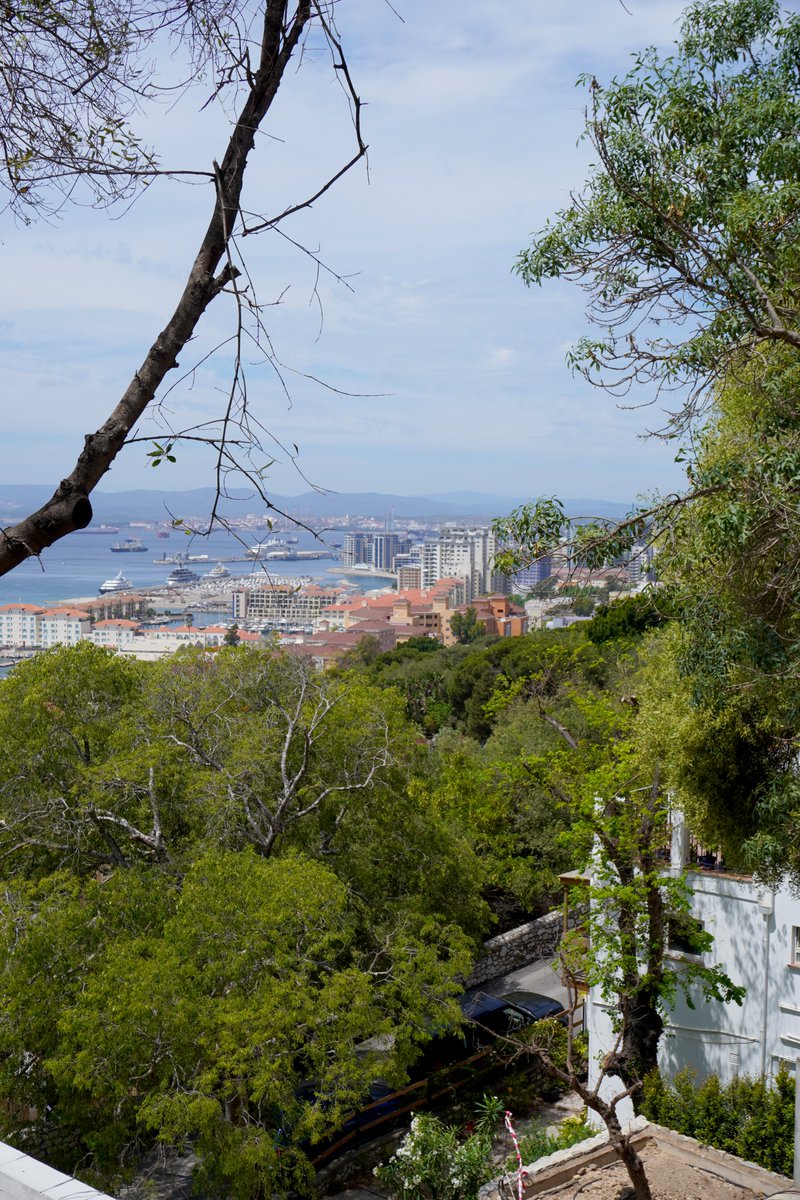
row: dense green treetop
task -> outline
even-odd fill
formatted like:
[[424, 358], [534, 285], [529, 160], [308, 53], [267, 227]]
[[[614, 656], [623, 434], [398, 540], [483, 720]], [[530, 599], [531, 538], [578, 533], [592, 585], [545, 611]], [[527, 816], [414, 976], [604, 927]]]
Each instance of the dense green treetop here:
[[664, 643], [659, 670], [643, 692], [650, 723], [648, 739], [661, 755], [665, 784], [674, 789], [697, 831], [712, 844], [722, 842], [728, 859], [775, 879], [787, 868], [796, 879], [800, 868], [793, 831], [799, 811], [796, 761], [800, 706], [798, 675], [800, 592], [800, 527], [798, 517], [800, 367], [792, 350], [772, 347], [759, 364], [745, 367], [716, 390], [716, 412], [697, 440], [690, 478], [705, 493], [682, 511], [656, 559], [675, 623]]
[[[0, 909], [2, 947], [0, 1042], [3, 1092], [17, 1102], [51, 1105], [51, 1120], [72, 1129], [100, 1172], [118, 1171], [121, 1155], [153, 1134], [180, 1146], [190, 1138], [199, 1155], [207, 1185], [242, 1198], [284, 1189], [309, 1173], [300, 1143], [334, 1129], [344, 1113], [360, 1099], [376, 1071], [398, 1080], [434, 1021], [443, 1026], [456, 1019], [454, 976], [468, 964], [466, 940], [454, 927], [399, 912], [393, 920], [367, 927], [343, 884], [327, 865], [296, 856], [266, 860], [250, 852], [209, 850], [195, 860], [180, 883], [152, 867], [138, 865], [99, 881], [78, 882], [62, 875], [39, 885], [8, 889]], [[356, 1049], [366, 1038], [393, 1034], [394, 1048], [379, 1063]], [[301, 1095], [297, 1089], [313, 1080], [313, 1089]]]
[[[358, 676], [320, 675], [298, 660], [245, 647], [227, 647], [212, 655], [189, 651], [161, 664], [142, 666], [90, 645], [44, 652], [0, 683], [0, 727], [8, 749], [0, 766], [0, 843], [6, 882], [0, 906], [0, 1090], [12, 1105], [0, 1115], [4, 1135], [34, 1147], [41, 1132], [51, 1139], [47, 1159], [106, 1181], [157, 1138], [180, 1146], [191, 1140], [209, 1186], [242, 1197], [280, 1191], [308, 1175], [307, 1148], [335, 1127], [378, 1075], [401, 1082], [421, 1043], [459, 1017], [453, 999], [488, 920], [483, 871], [472, 843], [452, 817], [424, 803], [411, 784], [420, 748], [399, 696]], [[356, 1046], [378, 1036], [392, 1047], [379, 1064]], [[30, 1127], [20, 1106], [34, 1106], [48, 1118]]]
[[[47, 1111], [51, 1161], [106, 1182], [156, 1139], [197, 1148], [206, 1185], [243, 1198], [285, 1189], [308, 1176], [307, 1148], [331, 1131], [377, 1076], [399, 1083], [430, 1032], [458, 1020], [453, 998], [492, 913], [504, 923], [544, 910], [558, 897], [558, 872], [584, 863], [598, 828], [597, 795], [611, 797], [602, 828], [625, 870], [636, 869], [636, 850], [612, 799], [640, 787], [651, 765], [635, 738], [639, 658], [635, 637], [593, 645], [582, 631], [542, 633], [449, 649], [412, 648], [321, 676], [279, 654], [229, 646], [212, 655], [190, 651], [155, 666], [130, 663], [94, 646], [47, 651], [0, 683], [0, 730], [8, 750], [0, 766], [0, 845], [7, 880], [0, 907], [0, 1090], [13, 1104], [0, 1114], [3, 1134], [34, 1147], [41, 1125], [25, 1125], [20, 1104]], [[668, 992], [669, 980], [652, 989], [633, 972], [630, 993], [650, 1014]], [[379, 1062], [358, 1047], [375, 1036], [392, 1048]], [[422, 726], [441, 705], [429, 740], [409, 718], [418, 709]]]
[[450, 620], [450, 625], [453, 633], [460, 644], [470, 644], [479, 640], [485, 633], [484, 627], [478, 618], [475, 608], [469, 605], [463, 613], [457, 611]]
[[587, 625], [585, 631], [590, 641], [596, 644], [627, 638], [638, 638], [648, 629], [665, 621], [669, 608], [668, 596], [650, 591], [597, 606], [592, 619]]
[[[520, 256], [516, 268], [529, 285], [557, 277], [576, 279], [589, 295], [588, 316], [595, 329], [575, 346], [570, 360], [584, 375], [641, 405], [660, 393], [670, 411], [666, 432], [692, 431], [679, 457], [687, 466], [686, 489], [631, 513], [623, 523], [599, 520], [571, 531], [577, 557], [593, 566], [615, 559], [639, 539], [655, 543], [661, 590], [651, 603], [678, 624], [661, 642], [659, 675], [639, 688], [653, 761], [704, 839], [723, 843], [728, 859], [774, 880], [786, 871], [800, 879], [794, 831], [800, 812], [797, 765], [800, 582], [797, 510], [800, 312], [800, 16], [773, 0], [701, 0], [688, 6], [673, 54], [644, 49], [626, 75], [607, 84], [586, 74], [589, 102], [585, 131], [597, 154], [584, 186]], [[551, 550], [567, 533], [562, 505], [546, 497], [495, 523], [511, 568]], [[599, 614], [588, 633], [594, 640], [649, 619], [646, 599]]]

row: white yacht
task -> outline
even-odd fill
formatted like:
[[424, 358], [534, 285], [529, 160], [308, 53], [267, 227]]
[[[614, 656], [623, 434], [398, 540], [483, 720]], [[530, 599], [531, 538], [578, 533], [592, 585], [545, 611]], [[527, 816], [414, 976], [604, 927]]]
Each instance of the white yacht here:
[[179, 565], [174, 568], [167, 579], [167, 586], [172, 587], [177, 587], [193, 583], [199, 581], [199, 576], [193, 571], [185, 566]]
[[100, 586], [99, 591], [101, 594], [126, 592], [133, 589], [133, 583], [123, 576], [121, 569], [118, 574], [113, 578], [107, 580]]
[[208, 572], [205, 578], [212, 580], [226, 578], [230, 576], [230, 571], [224, 566], [222, 562], [218, 562], [216, 566], [212, 570]]

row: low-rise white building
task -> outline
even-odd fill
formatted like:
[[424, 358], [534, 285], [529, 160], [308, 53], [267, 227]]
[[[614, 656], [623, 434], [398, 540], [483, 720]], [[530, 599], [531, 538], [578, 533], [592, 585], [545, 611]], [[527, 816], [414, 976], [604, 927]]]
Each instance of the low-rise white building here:
[[43, 610], [39, 606], [22, 603], [0, 605], [0, 645], [11, 647], [38, 647], [40, 643], [40, 618]]
[[[699, 1080], [716, 1073], [724, 1083], [737, 1074], [774, 1076], [783, 1062], [793, 1067], [800, 1052], [800, 898], [785, 886], [774, 889], [756, 883], [751, 877], [714, 868], [708, 855], [708, 866], [688, 861], [689, 837], [680, 819], [673, 821], [670, 871], [687, 871], [693, 917], [714, 940], [711, 948], [700, 956], [678, 948], [667, 951], [675, 971], [691, 963], [722, 964], [733, 983], [746, 988], [742, 1005], [705, 1000], [698, 983], [688, 995], [694, 1007], [678, 992], [659, 1046], [659, 1066], [669, 1077], [685, 1067], [695, 1070]], [[586, 1007], [589, 1042], [590, 1082], [597, 1080], [600, 1060], [613, 1046], [613, 1008], [604, 1002], [597, 988], [590, 989]], [[608, 1090], [612, 1095], [618, 1088], [611, 1081]]]
[[130, 643], [134, 638], [140, 626], [139, 622], [122, 618], [110, 618], [95, 622], [89, 637], [97, 645], [114, 649], [118, 649], [122, 646]]
[[65, 606], [44, 607], [21, 603], [0, 606], [0, 645], [18, 648], [33, 647], [46, 649], [59, 644], [72, 645], [89, 636], [92, 620], [86, 611]]
[[88, 637], [91, 629], [91, 619], [88, 613], [82, 610], [65, 607], [55, 607], [41, 611], [40, 618], [39, 645], [45, 649], [57, 645], [75, 645], [81, 640]]

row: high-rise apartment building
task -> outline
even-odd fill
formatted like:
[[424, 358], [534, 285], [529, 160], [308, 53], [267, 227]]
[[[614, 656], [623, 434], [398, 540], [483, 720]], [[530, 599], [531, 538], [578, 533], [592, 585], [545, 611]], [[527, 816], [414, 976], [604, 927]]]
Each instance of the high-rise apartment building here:
[[653, 555], [653, 547], [647, 543], [636, 542], [625, 556], [625, 572], [628, 580], [633, 584], [637, 584], [648, 578], [652, 578], [651, 568]]
[[375, 533], [372, 539], [372, 564], [376, 569], [388, 571], [394, 570], [396, 557], [402, 540], [395, 532]]
[[553, 573], [554, 566], [552, 555], [543, 555], [535, 560], [515, 575], [513, 581], [514, 590], [524, 591], [548, 579]]
[[495, 570], [494, 560], [496, 550], [495, 537], [489, 528], [448, 529], [433, 539], [425, 539], [420, 548], [422, 588], [432, 587], [439, 579], [447, 577], [463, 578], [466, 582], [466, 597], [468, 602], [480, 595], [495, 592], [508, 592], [508, 579]]
[[374, 534], [368, 532], [360, 531], [345, 532], [341, 558], [342, 567], [352, 567], [358, 565], [372, 565], [372, 547]]

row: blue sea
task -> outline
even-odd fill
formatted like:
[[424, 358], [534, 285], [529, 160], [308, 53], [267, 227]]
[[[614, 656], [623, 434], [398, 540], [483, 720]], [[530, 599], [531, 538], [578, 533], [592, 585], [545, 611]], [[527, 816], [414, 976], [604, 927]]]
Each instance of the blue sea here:
[[[19, 602], [49, 604], [98, 596], [101, 584], [121, 571], [135, 588], [164, 584], [174, 564], [155, 561], [174, 554], [208, 555], [208, 561], [188, 564], [201, 578], [221, 560], [245, 558], [245, 547], [270, 537], [281, 538], [279, 533], [242, 534], [244, 544], [226, 531], [219, 530], [206, 537], [189, 537], [179, 530], [171, 530], [168, 539], [156, 538], [156, 532], [122, 525], [118, 534], [75, 532], [44, 551], [40, 559], [30, 559], [0, 578], [0, 604]], [[343, 578], [337, 571], [338, 560], [332, 557], [316, 560], [270, 560], [267, 566], [270, 578], [296, 578], [307, 576], [318, 582], [336, 582]], [[139, 537], [148, 549], [143, 553], [112, 553], [111, 546], [127, 537]], [[225, 563], [232, 576], [264, 575], [264, 567], [247, 561]], [[389, 580], [379, 577], [350, 577], [349, 581], [356, 584], [360, 590], [387, 586]], [[297, 549], [326, 549], [325, 545], [305, 531], [297, 530]]]
[[[77, 532], [63, 539], [45, 551], [39, 559], [30, 559], [0, 579], [0, 604], [19, 602], [41, 605], [52, 605], [68, 600], [98, 597], [100, 585], [120, 571], [136, 588], [164, 584], [175, 564], [155, 561], [174, 554], [208, 555], [208, 561], [188, 564], [201, 578], [221, 560], [244, 559], [246, 546], [283, 536], [279, 533], [244, 534], [241, 541], [222, 529], [206, 537], [189, 536], [178, 530], [171, 531], [168, 539], [157, 538], [155, 531], [121, 525], [117, 534]], [[297, 579], [306, 576], [319, 583], [336, 583], [345, 578], [337, 571], [338, 561], [332, 557], [316, 560], [270, 560], [267, 569], [250, 561], [226, 562], [230, 576]], [[346, 579], [360, 590], [385, 588], [390, 581], [383, 577], [360, 575]], [[146, 552], [112, 553], [111, 545], [123, 542], [126, 537], [139, 537], [147, 548]], [[298, 529], [296, 549], [320, 550], [327, 547], [307, 532]], [[229, 619], [230, 613], [193, 611], [194, 624], [203, 625]], [[185, 605], [176, 599], [171, 609], [179, 615], [170, 624], [182, 624]], [[12, 668], [0, 667], [0, 679]], [[169, 599], [164, 597], [164, 609], [169, 608]]]

